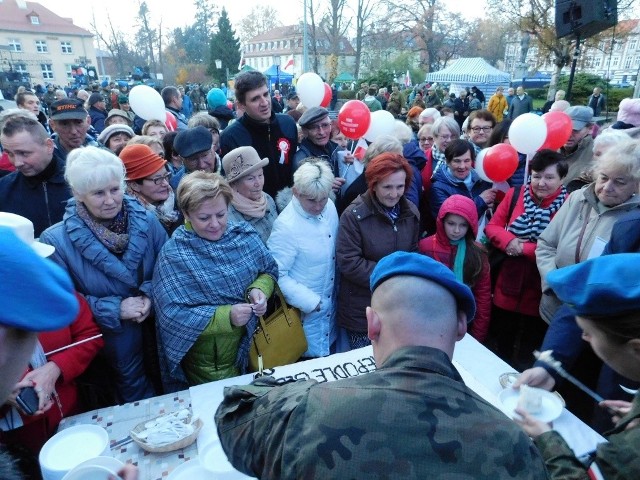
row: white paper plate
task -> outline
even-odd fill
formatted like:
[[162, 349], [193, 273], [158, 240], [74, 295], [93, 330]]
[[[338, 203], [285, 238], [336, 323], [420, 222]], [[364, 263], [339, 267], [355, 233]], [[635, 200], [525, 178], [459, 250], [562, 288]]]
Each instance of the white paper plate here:
[[112, 477], [115, 477], [117, 472], [103, 466], [95, 465], [85, 465], [76, 467], [64, 476], [62, 480], [108, 480]]
[[176, 468], [167, 476], [167, 480], [214, 480], [211, 472], [202, 466], [198, 458], [195, 458], [180, 465]]
[[[539, 388], [534, 389], [539, 392], [542, 397], [542, 412], [531, 415], [542, 422], [550, 422], [558, 418], [561, 414], [564, 407], [561, 400], [556, 394]], [[518, 415], [514, 413], [517, 406], [520, 391], [512, 388], [506, 388], [500, 392], [499, 397], [506, 413], [511, 417]], [[534, 387], [529, 387], [533, 389]]]
[[108, 433], [102, 427], [95, 425], [78, 425], [59, 432], [46, 442], [39, 454], [39, 461], [44, 480], [59, 480], [68, 472], [82, 462], [100, 456], [106, 456], [110, 454]]

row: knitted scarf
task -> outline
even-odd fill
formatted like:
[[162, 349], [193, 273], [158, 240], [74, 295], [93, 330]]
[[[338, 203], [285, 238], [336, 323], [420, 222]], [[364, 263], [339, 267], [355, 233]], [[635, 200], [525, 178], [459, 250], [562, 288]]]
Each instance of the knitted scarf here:
[[464, 283], [464, 265], [466, 253], [466, 242], [464, 237], [456, 241], [450, 240], [451, 245], [457, 246], [456, 256], [455, 257], [453, 267], [453, 271], [457, 280], [462, 283]]
[[86, 207], [81, 201], [76, 202], [76, 210], [78, 215], [101, 243], [110, 251], [115, 254], [122, 254], [126, 249], [129, 241], [128, 228], [128, 215], [124, 206], [108, 225], [104, 225], [96, 221], [94, 217], [89, 212]]
[[178, 211], [174, 209], [175, 203], [175, 193], [171, 190], [168, 198], [163, 202], [158, 205], [153, 204], [148, 201], [141, 195], [129, 188], [128, 187], [126, 193], [136, 198], [141, 205], [147, 210], [155, 214], [159, 221], [166, 227], [170, 226], [179, 219], [179, 215]]
[[233, 193], [233, 197], [230, 204], [240, 213], [247, 216], [260, 219], [265, 216], [267, 208], [267, 200], [264, 191], [260, 200], [256, 201], [250, 199], [240, 194], [234, 190]]
[[552, 203], [548, 207], [544, 208], [537, 204], [531, 195], [530, 181], [524, 189], [523, 199], [524, 201], [524, 212], [510, 224], [507, 230], [520, 238], [524, 238], [535, 242], [548, 225], [552, 217], [564, 203], [567, 193], [566, 187], [562, 186], [561, 190]]
[[435, 144], [432, 147], [433, 166], [432, 171], [433, 171], [432, 178], [440, 168], [446, 166], [446, 158], [443, 152], [441, 152]]

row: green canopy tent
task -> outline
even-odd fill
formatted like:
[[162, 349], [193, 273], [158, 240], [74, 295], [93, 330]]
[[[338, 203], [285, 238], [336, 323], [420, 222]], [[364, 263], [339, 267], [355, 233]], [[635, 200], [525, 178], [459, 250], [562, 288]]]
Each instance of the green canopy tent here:
[[335, 83], [350, 83], [355, 81], [355, 77], [354, 76], [347, 72], [341, 72], [334, 80]]

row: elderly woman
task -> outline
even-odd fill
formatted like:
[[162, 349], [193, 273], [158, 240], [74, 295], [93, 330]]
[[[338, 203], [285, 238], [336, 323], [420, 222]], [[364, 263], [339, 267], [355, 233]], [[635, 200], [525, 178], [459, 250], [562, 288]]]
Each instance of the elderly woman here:
[[431, 129], [431, 133], [433, 138], [431, 148], [424, 151], [427, 161], [422, 171], [422, 180], [424, 195], [428, 197], [430, 190], [433, 176], [438, 170], [446, 165], [446, 159], [444, 153], [447, 146], [454, 140], [460, 138], [460, 128], [455, 120], [449, 117], [441, 117], [434, 122]]
[[542, 294], [540, 287], [540, 278], [535, 261], [535, 252], [538, 238], [567, 198], [567, 192], [561, 182], [569, 169], [562, 155], [552, 150], [541, 150], [534, 155], [529, 164], [531, 180], [527, 185], [510, 189], [485, 228], [485, 234], [496, 248], [508, 255], [494, 274], [496, 279], [493, 301], [495, 305], [492, 322], [492, 329], [497, 341], [498, 354], [517, 369], [522, 370], [531, 366], [533, 358], [532, 352], [542, 343], [547, 327], [538, 314]]
[[157, 136], [141, 135], [137, 135], [127, 142], [127, 145], [145, 145], [151, 148], [154, 153], [164, 159], [165, 155], [163, 139]]
[[403, 145], [399, 139], [392, 135], [381, 135], [369, 145], [361, 162], [355, 159], [350, 170], [357, 174], [356, 178], [350, 179], [351, 174], [347, 172], [347, 179], [351, 181], [349, 185], [337, 199], [337, 209], [340, 217], [342, 213], [360, 194], [366, 193], [368, 187], [364, 170], [366, 166], [372, 159], [381, 154], [387, 152], [394, 153], [402, 155], [403, 149]]
[[539, 238], [536, 250], [536, 260], [542, 281], [543, 294], [540, 305], [540, 315], [548, 324], [561, 303], [551, 292], [547, 292], [546, 276], [553, 270], [577, 263], [600, 254], [609, 239], [612, 226], [624, 213], [638, 207], [640, 200], [638, 193], [640, 182], [640, 142], [630, 140], [606, 151], [599, 159], [594, 169], [595, 182], [577, 191], [573, 192]]
[[275, 221], [268, 245], [278, 265], [279, 276], [278, 283], [288, 304], [300, 309], [308, 347], [304, 357], [319, 357], [335, 353], [334, 344], [337, 337], [335, 322], [336, 302], [334, 287], [336, 282], [335, 244], [338, 227], [338, 217], [336, 209], [329, 197], [334, 176], [327, 162], [322, 159], [312, 157], [304, 161], [294, 174], [293, 198]]
[[268, 164], [268, 158], [260, 159], [254, 147], [240, 147], [231, 151], [223, 158], [222, 162], [226, 177], [233, 192], [233, 196], [229, 206], [228, 217], [231, 222], [247, 222], [255, 228], [265, 245], [272, 231], [273, 224], [277, 216], [276, 204], [271, 196], [263, 191], [264, 182], [263, 167]]
[[42, 242], [55, 246], [55, 253], [50, 257], [69, 272], [74, 281], [76, 290], [85, 297], [102, 332], [105, 345], [104, 350], [108, 361], [115, 373], [114, 382], [119, 401], [129, 402], [151, 397], [155, 392], [145, 370], [143, 355], [143, 323], [152, 312], [152, 304], [150, 299], [151, 279], [156, 258], [168, 236], [154, 215], [146, 210], [134, 199], [124, 195], [125, 170], [121, 160], [109, 151], [93, 147], [86, 147], [71, 151], [67, 160], [65, 177], [72, 190], [74, 198], [69, 200], [63, 221], [44, 231], [40, 238]]
[[419, 214], [417, 208], [405, 198], [404, 192], [411, 184], [412, 169], [408, 162], [398, 153], [383, 153], [372, 159], [365, 171], [368, 190], [353, 201], [340, 217], [336, 255], [341, 274], [338, 302], [338, 325], [346, 329], [349, 336], [349, 344], [352, 349], [365, 346], [370, 343], [367, 334], [366, 307], [370, 305], [369, 279], [373, 269], [381, 258], [396, 251], [417, 251], [419, 234]]
[[142, 125], [141, 133], [145, 136], [158, 137], [161, 141], [164, 136], [168, 131], [165, 123], [159, 120], [149, 120]]
[[422, 152], [426, 152], [431, 150], [434, 144], [433, 125], [431, 124], [424, 124], [418, 132], [418, 144]]
[[123, 162], [126, 170], [127, 194], [135, 198], [148, 210], [155, 214], [169, 235], [180, 225], [182, 219], [175, 207], [175, 195], [169, 183], [171, 174], [166, 167], [167, 162], [155, 153], [148, 145], [134, 144], [125, 146], [119, 156]]
[[437, 218], [440, 207], [444, 201], [451, 195], [458, 194], [471, 198], [476, 205], [479, 219], [488, 208], [492, 207], [495, 200], [496, 192], [490, 183], [481, 179], [472, 167], [475, 157], [475, 151], [473, 146], [469, 141], [457, 139], [448, 145], [445, 150], [446, 166], [435, 173], [431, 187], [429, 202], [430, 210], [433, 217]]
[[115, 124], [108, 126], [102, 131], [98, 137], [98, 141], [104, 145], [115, 154], [118, 155], [126, 145], [135, 135], [132, 129], [128, 125]]
[[257, 324], [257, 317], [266, 312], [266, 301], [273, 291], [274, 280], [278, 277], [277, 264], [253, 227], [246, 222], [228, 223], [228, 206], [233, 196], [233, 191], [224, 178], [218, 174], [201, 171], [196, 171], [184, 177], [177, 190], [178, 204], [187, 222], [176, 230], [159, 255], [153, 278], [153, 297], [156, 304], [160, 362], [163, 385], [167, 391], [176, 391], [194, 385], [235, 376], [245, 372], [248, 361], [250, 344]]

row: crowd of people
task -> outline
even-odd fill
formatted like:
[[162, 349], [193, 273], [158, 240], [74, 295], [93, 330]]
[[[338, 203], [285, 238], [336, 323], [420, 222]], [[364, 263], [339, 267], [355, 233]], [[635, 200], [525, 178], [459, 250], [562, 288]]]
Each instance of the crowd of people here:
[[[228, 106], [226, 92], [215, 86], [201, 98], [207, 111], [183, 112], [188, 93], [173, 85], [160, 92], [166, 108], [176, 119], [175, 132], [158, 120], [144, 121], [129, 109], [123, 92], [108, 110], [102, 93], [53, 100], [45, 116], [35, 92], [18, 92], [16, 109], [0, 113], [0, 225], [20, 226], [72, 280], [75, 303], [73, 321], [40, 336], [27, 371], [11, 389], [34, 386], [41, 405], [35, 416], [27, 416], [10, 396], [0, 412], [0, 440], [36, 451], [55, 431], [62, 417], [98, 406], [135, 401], [248, 372], [249, 347], [260, 316], [267, 314], [274, 288], [280, 288], [288, 304], [300, 310], [308, 347], [303, 360], [372, 345], [378, 366], [444, 371], [453, 380], [412, 385], [417, 390], [435, 388], [448, 393], [458, 379], [450, 363], [454, 343], [467, 332], [523, 373], [529, 384], [549, 388], [559, 381], [533, 360], [533, 351], [552, 344], [569, 367], [581, 368], [580, 328], [598, 338], [597, 314], [586, 305], [576, 325], [571, 308], [574, 293], [560, 290], [562, 273], [603, 255], [640, 251], [640, 99], [622, 101], [616, 124], [598, 132], [591, 106], [567, 106], [560, 97], [550, 108], [563, 108], [572, 121], [572, 135], [559, 150], [541, 150], [534, 155], [522, 155], [505, 192], [479, 177], [473, 166], [480, 149], [508, 141], [509, 122], [533, 108], [522, 86], [505, 96], [501, 87], [488, 100], [477, 87], [441, 99], [436, 88], [416, 89], [408, 99], [395, 85], [390, 93], [367, 84], [357, 93], [372, 110], [384, 107], [397, 118], [393, 131], [374, 139], [361, 156], [355, 143], [347, 140], [325, 107], [305, 108], [292, 90], [281, 100], [284, 113], [276, 113], [266, 77], [258, 71], [240, 73], [235, 79], [235, 105]], [[500, 421], [466, 391], [456, 391], [460, 402], [472, 402], [469, 427], [482, 415], [490, 415], [497, 442], [511, 453], [499, 461], [492, 455], [495, 478], [545, 478], [544, 458], [517, 426]], [[262, 426], [246, 423], [225, 403], [218, 417], [222, 428], [246, 439], [226, 446], [245, 473], [281, 476], [286, 465], [267, 464], [236, 449], [253, 450], [258, 439], [241, 432]], [[637, 372], [604, 366], [582, 372], [593, 385], [603, 375], [610, 381], [599, 385], [605, 397], [629, 407], [630, 398], [614, 384], [635, 385]], [[333, 387], [315, 390], [306, 385], [297, 392], [315, 409], [344, 406], [344, 400]], [[286, 402], [266, 379], [253, 390], [234, 392], [255, 402]], [[357, 390], [408, 381], [381, 374], [353, 387]], [[49, 356], [45, 352], [87, 338], [84, 347]], [[522, 426], [531, 436], [546, 435], [526, 414]], [[330, 420], [333, 429], [353, 421], [348, 409]], [[274, 449], [291, 425], [268, 433]], [[386, 392], [378, 405], [406, 400]], [[302, 460], [298, 472], [314, 468]], [[637, 338], [633, 328], [624, 339]], [[415, 428], [430, 420], [419, 417]], [[410, 418], [414, 407], [403, 406]], [[593, 347], [605, 362], [610, 358]]]

